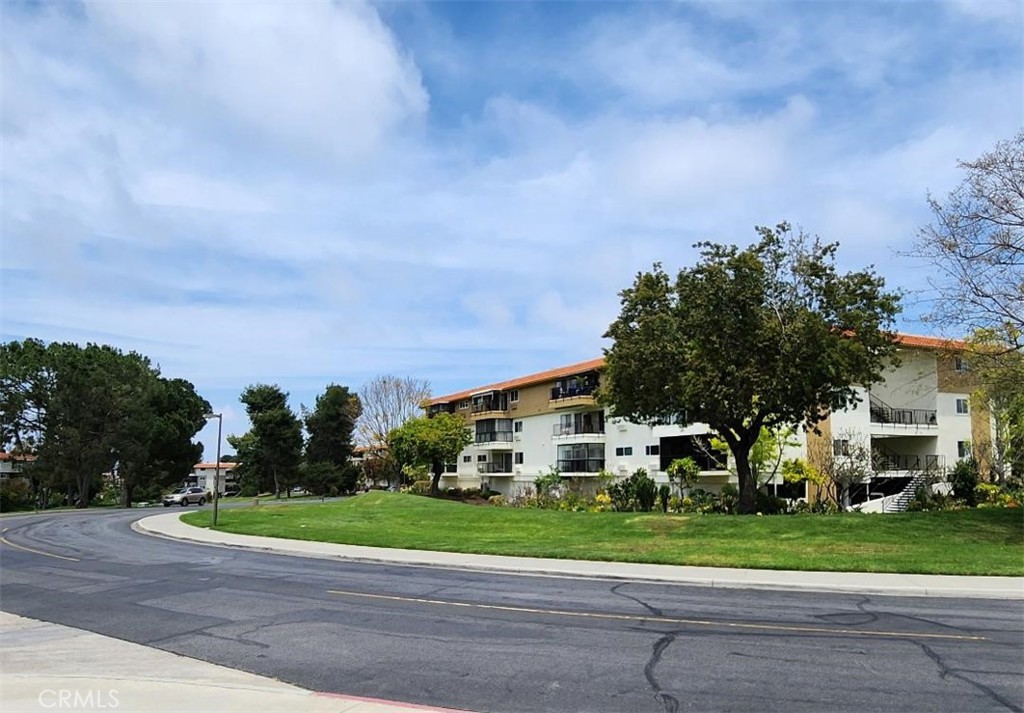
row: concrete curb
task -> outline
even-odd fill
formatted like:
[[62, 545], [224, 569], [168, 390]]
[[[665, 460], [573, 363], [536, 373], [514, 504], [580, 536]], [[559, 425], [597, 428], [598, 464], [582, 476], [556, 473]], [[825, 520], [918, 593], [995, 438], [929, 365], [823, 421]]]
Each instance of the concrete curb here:
[[180, 512], [145, 517], [132, 523], [132, 529], [142, 534], [198, 544], [284, 555], [356, 562], [494, 572], [517, 575], [657, 582], [714, 588], [738, 588], [900, 596], [976, 598], [1024, 600], [1024, 578], [969, 576], [733, 569], [611, 562], [514, 557], [382, 548], [263, 537], [216, 532], [182, 523]]

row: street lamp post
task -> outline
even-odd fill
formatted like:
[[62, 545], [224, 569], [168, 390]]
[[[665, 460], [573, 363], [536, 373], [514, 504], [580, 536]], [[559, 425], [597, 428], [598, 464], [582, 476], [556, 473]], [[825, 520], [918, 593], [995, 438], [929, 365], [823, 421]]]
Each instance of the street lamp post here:
[[218, 517], [219, 485], [221, 450], [222, 418], [223, 413], [211, 413], [204, 416], [207, 420], [215, 418], [218, 420], [218, 428], [215, 471], [215, 476], [213, 492], [213, 503], [212, 526], [216, 528]]

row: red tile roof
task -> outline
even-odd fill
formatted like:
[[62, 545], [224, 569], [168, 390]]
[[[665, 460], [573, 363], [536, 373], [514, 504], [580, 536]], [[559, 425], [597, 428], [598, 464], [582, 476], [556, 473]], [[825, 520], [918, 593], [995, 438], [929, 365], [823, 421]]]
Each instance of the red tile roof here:
[[[448, 403], [468, 398], [474, 394], [490, 391], [499, 391], [523, 387], [604, 368], [604, 357], [591, 360], [528, 375], [510, 380], [436, 397], [430, 400], [431, 405]], [[903, 347], [952, 351], [963, 351], [968, 347], [965, 341], [896, 333], [895, 341]]]
[[[218, 463], [214, 462], [210, 462], [208, 463], [199, 463], [195, 464], [194, 469], [216, 469]], [[222, 470], [231, 469], [237, 466], [237, 462], [221, 462], [219, 465]]]
[[35, 456], [30, 454], [16, 455], [8, 452], [0, 451], [0, 461], [17, 461], [30, 462], [36, 460]]
[[966, 341], [932, 337], [903, 334], [896, 334], [896, 340], [900, 345], [909, 347], [953, 351], [962, 351], [968, 348]]
[[566, 366], [560, 367], [489, 385], [475, 388], [435, 398], [430, 401], [431, 404], [447, 403], [468, 398], [472, 395], [480, 392], [508, 390], [553, 380], [603, 368], [604, 364], [604, 358], [598, 358]]

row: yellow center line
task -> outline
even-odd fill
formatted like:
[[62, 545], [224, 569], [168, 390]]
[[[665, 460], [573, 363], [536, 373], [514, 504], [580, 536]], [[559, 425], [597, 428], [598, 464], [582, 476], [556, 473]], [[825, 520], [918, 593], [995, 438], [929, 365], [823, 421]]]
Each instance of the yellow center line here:
[[[15, 548], [32, 553], [64, 560], [77, 562], [82, 561], [76, 558], [50, 553], [17, 544], [10, 541], [7, 538], [0, 536], [0, 542]], [[6, 532], [6, 528], [3, 530]]]
[[358, 592], [342, 590], [328, 590], [329, 594], [345, 596], [435, 605], [505, 611], [510, 612], [598, 619], [648, 622], [758, 630], [839, 635], [872, 636], [899, 638], [918, 638], [956, 640], [988, 640], [981, 636], [842, 629], [806, 626], [777, 625], [737, 622], [730, 622], [664, 617], [535, 608], [461, 602]]

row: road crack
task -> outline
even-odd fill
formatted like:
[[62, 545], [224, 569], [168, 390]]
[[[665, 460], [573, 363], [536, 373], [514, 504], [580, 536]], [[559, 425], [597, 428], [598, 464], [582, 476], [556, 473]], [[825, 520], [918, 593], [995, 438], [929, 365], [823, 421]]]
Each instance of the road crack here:
[[655, 671], [665, 651], [676, 639], [678, 633], [668, 633], [657, 640], [653, 647], [652, 654], [644, 669], [645, 678], [655, 694], [655, 698], [659, 700], [667, 713], [676, 713], [679, 708], [679, 702], [677, 698], [663, 691], [655, 675]]
[[627, 586], [631, 583], [626, 582], [618, 584], [610, 588], [611, 593], [630, 600], [640, 605], [649, 612], [656, 616], [660, 617], [664, 616], [662, 610], [652, 606], [640, 599], [629, 594], [619, 591], [623, 587]]
[[941, 655], [925, 644], [920, 642], [915, 642], [935, 664], [938, 669], [940, 679], [953, 678], [960, 680], [975, 688], [982, 693], [1015, 713], [1024, 713], [1024, 708], [998, 694], [987, 686], [964, 675], [961, 670], [952, 668], [945, 664]]

